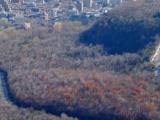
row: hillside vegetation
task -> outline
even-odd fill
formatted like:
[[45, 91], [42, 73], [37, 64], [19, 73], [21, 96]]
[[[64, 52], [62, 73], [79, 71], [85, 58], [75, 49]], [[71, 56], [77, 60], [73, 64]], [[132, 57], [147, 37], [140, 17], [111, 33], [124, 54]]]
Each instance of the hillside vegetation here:
[[[8, 85], [11, 91], [11, 93], [22, 106], [27, 104], [33, 107], [33, 109], [37, 106], [41, 107], [46, 111], [53, 114], [61, 113], [65, 113], [70, 116], [77, 117], [82, 120], [158, 120], [160, 117], [160, 83], [154, 79], [153, 65], [148, 61], [154, 47], [154, 41], [159, 41], [153, 39], [155, 35], [158, 35], [159, 22], [158, 21], [158, 7], [159, 3], [157, 2], [147, 0], [132, 4], [127, 3], [122, 6], [115, 9], [110, 12], [96, 23], [93, 27], [89, 29], [77, 22], [66, 22], [50, 27], [39, 26], [35, 24], [32, 24], [32, 29], [27, 31], [23, 30], [15, 30], [14, 28], [10, 28], [4, 31], [0, 32], [0, 67], [8, 72]], [[50, 115], [42, 112], [40, 115], [46, 115], [50, 117]], [[84, 42], [90, 44], [89, 46], [80, 42]], [[81, 32], [81, 40], [78, 39]], [[68, 117], [65, 119], [73, 119]], [[104, 45], [104, 50], [102, 45]]]
[[[152, 80], [152, 72], [144, 69], [145, 68], [150, 68], [148, 63], [143, 62], [138, 54], [128, 54], [112, 56], [105, 55], [102, 48], [99, 46], [86, 46], [77, 42], [77, 36], [80, 32], [87, 29], [78, 23], [64, 23], [64, 24], [60, 31], [56, 29], [37, 26], [33, 26], [32, 30], [28, 31], [18, 31], [12, 28], [9, 29], [0, 33], [0, 52], [1, 68], [7, 70], [9, 77], [8, 83], [11, 90], [12, 95], [24, 104], [26, 103], [32, 105], [46, 106], [51, 113], [66, 113], [69, 115], [75, 116], [81, 119], [93, 119], [97, 120], [101, 118], [104, 119], [122, 119], [127, 120], [131, 119], [138, 120], [144, 119], [146, 120], [153, 117], [158, 119], [159, 115], [159, 103], [158, 99], [160, 98], [159, 89], [159, 85]], [[131, 71], [137, 71], [132, 73]]]

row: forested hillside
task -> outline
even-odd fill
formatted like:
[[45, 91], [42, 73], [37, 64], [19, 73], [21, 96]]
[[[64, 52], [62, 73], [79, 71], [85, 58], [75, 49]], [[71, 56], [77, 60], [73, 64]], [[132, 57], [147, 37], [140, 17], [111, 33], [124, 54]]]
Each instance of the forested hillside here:
[[[159, 14], [160, 2], [156, 1], [142, 0], [134, 3], [127, 3], [112, 10], [108, 14], [104, 16], [90, 28], [90, 26], [84, 26], [78, 22], [66, 22], [53, 26], [48, 27], [35, 24], [36, 23], [31, 24], [32, 28], [28, 30], [17, 30], [12, 27], [0, 32], [0, 68], [4, 70], [8, 73], [7, 86], [13, 101], [13, 105], [9, 105], [9, 108], [13, 108], [17, 116], [13, 116], [16, 120], [21, 118], [24, 120], [29, 120], [33, 116], [32, 120], [44, 120], [45, 115], [47, 120], [61, 119], [60, 118], [53, 116], [65, 113], [70, 116], [79, 118], [81, 120], [158, 120], [160, 117], [160, 83], [154, 79], [154, 72], [153, 65], [148, 61], [159, 40]], [[19, 115], [21, 112], [28, 116], [25, 118]], [[0, 116], [5, 111], [2, 106], [0, 113]], [[33, 112], [31, 111], [42, 110], [37, 117], [37, 112]], [[14, 115], [8, 112], [5, 112], [7, 116]], [[62, 116], [62, 120], [71, 118], [65, 118]], [[5, 103], [0, 101], [0, 105]], [[5, 120], [8, 117], [3, 116]], [[23, 109], [24, 105], [26, 110]]]

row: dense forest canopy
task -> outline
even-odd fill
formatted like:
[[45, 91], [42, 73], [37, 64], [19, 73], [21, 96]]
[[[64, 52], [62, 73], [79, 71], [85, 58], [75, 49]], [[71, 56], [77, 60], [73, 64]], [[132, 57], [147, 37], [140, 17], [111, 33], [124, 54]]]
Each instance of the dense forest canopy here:
[[[31, 22], [31, 29], [27, 30], [17, 30], [14, 28], [9, 28], [0, 32], [0, 67], [7, 71], [8, 75], [7, 86], [10, 90], [11, 95], [20, 103], [20, 106], [26, 105], [42, 107], [47, 111], [53, 114], [58, 113], [66, 113], [71, 116], [80, 118], [80, 120], [158, 120], [160, 115], [160, 86], [159, 81], [155, 81], [154, 78], [153, 66], [148, 60], [155, 46], [154, 45], [159, 38], [160, 22], [159, 23], [160, 15], [159, 11], [160, 7], [160, 2], [157, 0], [140, 0], [136, 2], [128, 2], [123, 5], [117, 7], [109, 12], [101, 18], [90, 29], [90, 26], [84, 26], [78, 22], [65, 22], [52, 26], [41, 26]], [[24, 110], [7, 104], [8, 108], [7, 110], [11, 116], [17, 120], [30, 120], [33, 115], [33, 120], [37, 120], [37, 115], [39, 120], [57, 120], [61, 119], [49, 114], [41, 113], [32, 113], [33, 110]], [[2, 114], [5, 112], [7, 116], [8, 114], [1, 108], [0, 117], [6, 118]], [[0, 97], [0, 106], [5, 107], [1, 105], [5, 102]], [[21, 111], [24, 111], [24, 116], [20, 115]], [[73, 118], [65, 118], [62, 114], [62, 119], [71, 119]], [[9, 111], [10, 107], [14, 111]], [[16, 116], [12, 115], [15, 111]]]

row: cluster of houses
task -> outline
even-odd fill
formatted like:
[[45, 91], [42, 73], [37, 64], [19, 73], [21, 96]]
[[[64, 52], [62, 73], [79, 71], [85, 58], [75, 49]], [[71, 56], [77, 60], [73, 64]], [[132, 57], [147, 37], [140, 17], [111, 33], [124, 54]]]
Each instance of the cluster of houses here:
[[17, 28], [24, 28], [25, 24], [29, 26], [29, 22], [34, 21], [40, 24], [48, 25], [49, 24], [54, 24], [57, 22], [66, 21], [64, 20], [80, 21], [85, 24], [89, 22], [89, 20], [95, 19], [103, 14], [108, 12], [113, 7], [120, 4], [121, 3], [127, 1], [125, 0], [0, 0], [0, 20], [2, 21], [6, 21], [13, 25]]

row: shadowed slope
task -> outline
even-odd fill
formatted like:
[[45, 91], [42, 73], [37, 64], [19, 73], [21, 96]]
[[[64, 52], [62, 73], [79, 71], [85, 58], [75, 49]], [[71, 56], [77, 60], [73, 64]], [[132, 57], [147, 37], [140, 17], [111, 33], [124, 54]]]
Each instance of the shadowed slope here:
[[81, 42], [87, 44], [91, 44], [95, 45], [98, 44], [103, 45], [106, 51], [110, 54], [115, 54], [130, 53], [134, 53], [138, 52], [146, 47], [149, 43], [153, 43], [155, 35], [159, 34], [160, 32], [160, 28], [159, 15], [158, 15], [160, 6], [160, 2], [157, 0], [150, 1], [144, 0], [139, 0], [136, 2], [129, 2], [114, 9], [110, 11], [104, 16], [90, 29], [81, 34], [80, 39]]

